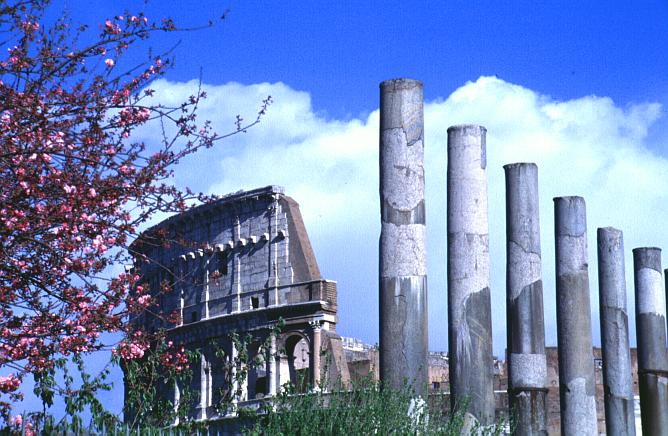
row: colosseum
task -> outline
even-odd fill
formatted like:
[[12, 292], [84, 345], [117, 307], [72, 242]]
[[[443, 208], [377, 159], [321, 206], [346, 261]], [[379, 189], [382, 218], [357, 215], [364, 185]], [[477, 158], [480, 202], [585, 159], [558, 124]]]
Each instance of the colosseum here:
[[[130, 247], [135, 256], [135, 267], [156, 298], [158, 307], [140, 314], [131, 321], [148, 330], [166, 329], [168, 339], [200, 353], [200, 368], [194, 372], [190, 388], [200, 398], [190, 414], [197, 419], [212, 419], [222, 413], [216, 406], [228, 400], [233, 404], [257, 402], [266, 396], [274, 396], [287, 382], [303, 390], [321, 381], [348, 381], [349, 377], [340, 336], [336, 333], [337, 313], [337, 282], [322, 279], [297, 203], [278, 186], [266, 187], [227, 195], [214, 202], [199, 206], [165, 220], [142, 234]], [[229, 367], [240, 351], [232, 334], [243, 334], [250, 363], [247, 368]], [[165, 386], [160, 390], [164, 398], [178, 402], [185, 386]], [[234, 372], [243, 370], [246, 377], [237, 377]], [[272, 334], [280, 322], [282, 326], [278, 334]], [[168, 319], [156, 313], [177, 315]], [[328, 356], [328, 363], [321, 362], [321, 356]]]

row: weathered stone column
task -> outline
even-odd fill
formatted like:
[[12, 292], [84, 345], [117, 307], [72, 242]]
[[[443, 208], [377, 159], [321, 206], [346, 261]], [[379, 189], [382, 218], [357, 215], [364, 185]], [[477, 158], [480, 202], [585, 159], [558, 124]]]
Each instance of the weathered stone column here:
[[321, 358], [320, 354], [321, 350], [321, 326], [319, 321], [311, 321], [312, 335], [311, 348], [312, 357], [311, 361], [312, 381], [312, 387], [314, 388], [320, 386], [321, 374]]
[[275, 396], [277, 392], [277, 387], [280, 386], [279, 376], [279, 372], [277, 370], [277, 363], [278, 355], [277, 357], [276, 338], [272, 332], [270, 342], [270, 346], [268, 352], [268, 361], [267, 374], [268, 394], [271, 396]]
[[605, 415], [607, 435], [635, 435], [635, 423], [633, 386], [629, 343], [624, 256], [623, 233], [617, 229], [609, 227], [597, 229], [599, 297], [603, 368]]
[[208, 363], [203, 353], [200, 353], [200, 393], [197, 416], [201, 420], [207, 419], [208, 393], [209, 390], [208, 385]]
[[515, 163], [504, 166], [506, 185], [507, 290], [508, 392], [510, 409], [516, 424], [515, 435], [547, 435], [546, 395], [547, 391], [547, 368], [545, 352], [544, 319], [538, 193], [538, 169], [534, 163]]
[[633, 249], [635, 277], [636, 321], [639, 383], [642, 425], [642, 434], [655, 435], [668, 435], [668, 359], [666, 348], [666, 305], [661, 273], [661, 249], [652, 247]]
[[240, 369], [237, 364], [238, 356], [238, 351], [234, 343], [235, 342], [231, 342], [231, 351], [229, 359], [231, 375], [232, 385], [232, 399], [233, 407], [238, 401], [243, 400], [239, 393], [242, 389], [237, 378], [238, 370]]
[[468, 401], [468, 414], [485, 426], [494, 423], [493, 368], [491, 314], [489, 279], [490, 270], [487, 197], [485, 128], [477, 125], [461, 125], [448, 128], [447, 210], [448, 252], [448, 300], [451, 403], [453, 410]]
[[424, 184], [423, 103], [423, 86], [421, 82], [409, 79], [396, 79], [382, 82], [380, 88], [380, 186], [381, 221], [379, 278], [380, 322], [380, 379], [388, 386], [399, 390], [407, 381], [415, 390], [418, 395], [426, 396], [428, 379], [428, 347], [426, 240]]
[[592, 351], [590, 302], [588, 272], [585, 200], [581, 197], [558, 197], [553, 199], [555, 204], [555, 240], [556, 250], [558, 351], [559, 363], [561, 428], [562, 435], [598, 435], [595, 396], [595, 377]]

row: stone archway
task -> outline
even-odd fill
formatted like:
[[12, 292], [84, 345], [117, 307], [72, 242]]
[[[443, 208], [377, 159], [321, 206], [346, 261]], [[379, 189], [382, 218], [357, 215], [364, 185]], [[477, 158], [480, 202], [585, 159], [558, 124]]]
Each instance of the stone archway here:
[[311, 381], [310, 372], [310, 342], [307, 336], [300, 332], [289, 332], [284, 335], [284, 353], [281, 353], [280, 364], [280, 378], [282, 386], [290, 382], [296, 388], [297, 392], [307, 392]]
[[[248, 354], [249, 358], [247, 378], [247, 387], [248, 399], [250, 400], [265, 397], [269, 392], [269, 386], [267, 366], [265, 361], [267, 357], [262, 347], [262, 342], [254, 342], [248, 345]], [[264, 354], [258, 363], [257, 359], [260, 352], [264, 352]]]

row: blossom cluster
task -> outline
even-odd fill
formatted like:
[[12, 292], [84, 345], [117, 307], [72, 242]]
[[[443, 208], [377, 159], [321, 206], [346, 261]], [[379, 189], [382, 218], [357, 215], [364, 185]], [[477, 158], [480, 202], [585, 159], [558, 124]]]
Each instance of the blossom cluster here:
[[33, 423], [27, 420], [25, 420], [21, 414], [12, 416], [9, 420], [9, 427], [15, 429], [16, 433], [21, 432], [22, 435], [29, 436], [34, 436], [35, 432], [33, 429]]
[[20, 385], [20, 380], [13, 374], [6, 376], [0, 376], [0, 392], [6, 393], [15, 391]]
[[168, 341], [166, 350], [161, 355], [161, 362], [164, 368], [168, 370], [172, 370], [177, 373], [181, 373], [189, 368], [189, 360], [184, 346], [175, 347], [172, 341]]
[[126, 360], [130, 360], [141, 359], [150, 348], [150, 344], [148, 341], [147, 336], [140, 330], [136, 330], [131, 336], [131, 338], [121, 341], [117, 347], [112, 350], [113, 355], [117, 355]]

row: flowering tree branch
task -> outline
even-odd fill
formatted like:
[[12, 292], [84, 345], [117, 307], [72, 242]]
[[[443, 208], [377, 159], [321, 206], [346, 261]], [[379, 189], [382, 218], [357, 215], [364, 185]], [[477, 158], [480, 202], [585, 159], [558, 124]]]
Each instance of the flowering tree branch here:
[[[128, 324], [128, 307], [139, 311], [152, 305], [147, 289], [143, 294], [136, 275], [126, 273], [101, 281], [110, 266], [129, 262], [128, 245], [140, 227], [157, 211], [172, 212], [183, 210], [190, 200], [207, 198], [177, 189], [169, 182], [176, 164], [189, 155], [258, 124], [272, 101], [270, 96], [263, 102], [254, 120], [247, 122], [239, 117], [229, 133], [217, 134], [209, 122], [199, 123], [195, 112], [206, 93], [200, 89], [175, 108], [151, 102], [150, 82], [163, 75], [172, 62], [165, 54], [151, 56], [149, 62], [121, 71], [123, 55], [136, 43], [156, 33], [181, 31], [170, 18], [153, 23], [143, 14], [124, 13], [100, 23], [95, 37], [87, 26], [74, 27], [65, 17], [46, 27], [41, 21], [49, 0], [4, 1], [0, 7], [0, 43], [8, 53], [0, 61], [0, 365], [0, 411], [7, 421], [11, 402], [20, 398], [19, 387], [27, 373], [37, 378], [54, 368], [57, 356], [76, 356], [104, 347], [99, 335], [106, 332], [124, 332], [126, 337], [117, 350], [125, 358], [141, 357], [141, 348], [151, 344]], [[163, 126], [163, 137], [158, 145], [132, 141], [133, 130], [152, 121]]]

